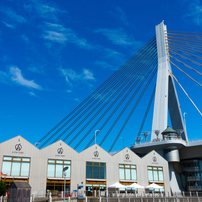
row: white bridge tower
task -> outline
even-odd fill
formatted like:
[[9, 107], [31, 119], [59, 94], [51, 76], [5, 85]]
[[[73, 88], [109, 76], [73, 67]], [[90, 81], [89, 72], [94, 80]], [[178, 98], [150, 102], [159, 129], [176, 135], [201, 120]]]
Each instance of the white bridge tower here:
[[172, 72], [170, 64], [168, 60], [169, 56], [168, 55], [168, 46], [166, 45], [167, 37], [167, 28], [163, 21], [158, 25], [156, 27], [156, 39], [157, 43], [158, 61], [158, 72], [157, 77], [155, 97], [153, 117], [151, 140], [152, 141], [157, 138], [155, 131], [159, 131], [158, 139], [162, 139], [161, 133], [167, 128], [168, 116], [168, 108], [171, 120], [173, 130], [179, 130], [183, 131], [181, 135], [182, 139], [186, 141], [188, 140], [185, 127], [183, 120], [181, 111], [177, 94], [175, 86], [174, 81], [169, 71], [169, 70]]

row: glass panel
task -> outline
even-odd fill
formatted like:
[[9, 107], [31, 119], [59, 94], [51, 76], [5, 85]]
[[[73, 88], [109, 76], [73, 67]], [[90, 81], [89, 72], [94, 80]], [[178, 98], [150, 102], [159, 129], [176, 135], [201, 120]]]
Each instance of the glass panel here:
[[21, 161], [21, 157], [13, 157], [13, 161]]
[[86, 178], [92, 178], [92, 166], [86, 166]]
[[125, 165], [126, 168], [130, 168], [130, 165]]
[[100, 167], [100, 179], [106, 179], [106, 167]]
[[63, 160], [56, 160], [56, 163], [63, 164]]
[[124, 174], [124, 168], [119, 168], [119, 178], [120, 180], [124, 180], [125, 179]]
[[93, 167], [93, 178], [95, 179], [99, 179], [99, 167]]
[[131, 168], [136, 168], [136, 165], [131, 165]]
[[20, 167], [21, 163], [19, 162], [13, 162], [12, 164], [12, 168], [11, 175], [14, 176], [19, 176], [20, 174]]
[[154, 181], [158, 181], [158, 171], [154, 170], [153, 173], [154, 177]]
[[100, 163], [100, 166], [106, 166], [106, 163]]
[[29, 176], [29, 171], [30, 163], [26, 163], [22, 162], [21, 171], [21, 176]]
[[132, 177], [131, 175], [132, 179], [130, 180], [137, 180], [136, 171], [136, 169], [131, 169], [131, 173]]
[[157, 167], [153, 167], [153, 170], [157, 170]]
[[163, 171], [159, 171], [159, 181], [163, 181], [164, 180], [163, 175]]
[[99, 163], [98, 162], [94, 162], [94, 165], [99, 166]]
[[152, 167], [150, 166], [148, 166], [148, 169], [152, 169]]
[[87, 162], [87, 165], [92, 165], [92, 162]]
[[62, 170], [63, 172], [63, 165], [61, 164], [56, 164], [56, 176], [54, 177], [62, 177], [63, 175]]
[[24, 157], [23, 156], [22, 161], [30, 161], [30, 158], [26, 158]]
[[131, 178], [130, 173], [130, 169], [125, 169], [126, 180], [130, 180]]
[[48, 162], [51, 163], [55, 163], [55, 160], [51, 159], [49, 159]]
[[10, 156], [4, 156], [4, 160], [12, 160], [12, 157]]
[[149, 181], [153, 181], [153, 174], [152, 170], [148, 170], [148, 179]]
[[3, 162], [2, 171], [3, 173], [8, 175], [9, 176], [10, 176], [11, 170], [11, 162], [7, 161], [5, 161]]
[[68, 178], [70, 178], [71, 169], [71, 165], [64, 165], [64, 167], [68, 167], [69, 168], [65, 171], [67, 179]]
[[66, 160], [65, 159], [64, 164], [71, 164], [71, 161]]
[[163, 168], [162, 167], [158, 167], [158, 170], [163, 170]]
[[124, 167], [124, 165], [122, 164], [120, 164], [119, 167]]
[[47, 177], [55, 177], [55, 164], [48, 164], [48, 168]]

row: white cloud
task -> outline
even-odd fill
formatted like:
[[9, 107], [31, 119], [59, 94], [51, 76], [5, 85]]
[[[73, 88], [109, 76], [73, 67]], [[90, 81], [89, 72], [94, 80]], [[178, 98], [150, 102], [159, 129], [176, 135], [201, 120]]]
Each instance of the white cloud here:
[[10, 79], [9, 76], [9, 75], [2, 71], [0, 71], [0, 82], [7, 84], [9, 84]]
[[86, 69], [83, 70], [84, 79], [91, 80], [95, 80], [94, 76], [93, 78], [93, 73]]
[[93, 47], [89, 44], [88, 44], [87, 40], [83, 38], [79, 38], [75, 32], [71, 29], [70, 28], [66, 28], [63, 26], [59, 24], [49, 23], [45, 22], [45, 27], [43, 27], [44, 31], [43, 35], [41, 36], [45, 39], [50, 41], [59, 43], [63, 44], [67, 42], [72, 43], [82, 48], [90, 49]]
[[13, 67], [14, 66], [10, 67], [10, 71], [11, 75], [12, 75], [11, 80], [20, 85], [27, 87], [36, 89], [41, 90], [42, 88], [32, 80], [27, 80], [24, 78], [23, 77], [21, 73], [21, 70], [17, 67], [15, 66]]
[[26, 35], [22, 35], [22, 39], [27, 43], [29, 43], [29, 40], [27, 36]]
[[103, 68], [110, 69], [114, 69], [114, 67], [108, 63], [104, 61], [95, 61], [95, 64]]
[[2, 21], [5, 25], [5, 26], [10, 28], [13, 29], [15, 28], [15, 25], [10, 24], [5, 22], [6, 21]]
[[101, 33], [106, 36], [108, 40], [109, 40], [113, 43], [117, 45], [126, 46], [131, 46], [138, 45], [139, 43], [139, 42], [134, 40], [133, 37], [127, 36], [124, 31], [124, 30], [120, 28], [121, 29], [110, 29], [104, 28], [106, 29], [98, 29], [94, 32]]
[[192, 0], [190, 6], [189, 4], [189, 8], [190, 12], [185, 15], [185, 17], [190, 17], [188, 18], [192, 17], [195, 24], [199, 26], [201, 26], [202, 20], [202, 6], [200, 2], [200, 0]]
[[18, 14], [13, 10], [9, 8], [2, 8], [1, 10], [7, 17], [7, 19], [10, 19], [16, 22], [23, 23], [27, 22], [26, 21], [25, 18]]
[[80, 74], [76, 73], [74, 70], [70, 69], [61, 69], [62, 74], [64, 75], [66, 80], [69, 85], [73, 86], [73, 83], [71, 82], [77, 83], [77, 84], [81, 82], [85, 82], [91, 80], [91, 81], [95, 81], [95, 79], [92, 72], [91, 71], [87, 69], [83, 69], [83, 72]]
[[117, 13], [118, 11], [118, 16], [125, 25], [129, 25], [128, 20], [127, 21], [126, 16], [123, 10], [121, 9], [123, 8], [117, 7], [116, 8]]
[[67, 12], [62, 10], [58, 8], [57, 7], [57, 6], [53, 4], [49, 4], [51, 3], [49, 2], [45, 4], [43, 4], [45, 3], [39, 0], [30, 0], [31, 4], [26, 4], [25, 3], [24, 8], [30, 11], [34, 11], [33, 10], [37, 13], [38, 13], [39, 17], [41, 17], [45, 19], [49, 19], [49, 20], [51, 19], [57, 21], [58, 19], [57, 15], [60, 13], [62, 13]]
[[35, 93], [31, 92], [28, 93], [32, 96], [35, 96], [36, 97]]

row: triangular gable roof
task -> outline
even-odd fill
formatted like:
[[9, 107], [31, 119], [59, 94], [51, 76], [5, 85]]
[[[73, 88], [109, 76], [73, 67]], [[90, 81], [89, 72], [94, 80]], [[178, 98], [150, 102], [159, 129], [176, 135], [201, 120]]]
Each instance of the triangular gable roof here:
[[120, 162], [129, 162], [127, 163], [135, 161], [140, 161], [141, 159], [139, 156], [127, 147], [123, 149], [117, 153], [113, 155], [113, 159], [117, 159], [118, 157], [119, 161]]
[[88, 157], [90, 158], [88, 159], [94, 158], [96, 161], [96, 159], [100, 159], [102, 156], [102, 159], [107, 158], [111, 158], [112, 156], [106, 151], [98, 145], [96, 144], [95, 144], [90, 147], [86, 149], [79, 153], [79, 156], [83, 156], [84, 155]]
[[31, 143], [22, 137], [23, 136], [18, 135], [18, 136], [12, 138], [6, 141], [1, 143], [0, 152], [1, 150], [5, 153], [6, 153], [19, 154], [17, 153], [24, 155], [22, 154], [30, 155], [28, 154], [34, 151], [35, 154], [39, 152], [40, 150]]
[[78, 156], [78, 152], [71, 147], [63, 141], [61, 140], [58, 141], [42, 149], [41, 148], [41, 153], [45, 158], [45, 156], [48, 157], [54, 158], [59, 157], [63, 157], [67, 158], [67, 157], [72, 159], [72, 158], [76, 156], [74, 155]]
[[142, 161], [147, 164], [149, 165], [150, 164], [158, 165], [159, 164], [167, 164], [168, 162], [160, 155], [154, 150], [153, 150], [147, 154], [143, 157], [142, 156]]

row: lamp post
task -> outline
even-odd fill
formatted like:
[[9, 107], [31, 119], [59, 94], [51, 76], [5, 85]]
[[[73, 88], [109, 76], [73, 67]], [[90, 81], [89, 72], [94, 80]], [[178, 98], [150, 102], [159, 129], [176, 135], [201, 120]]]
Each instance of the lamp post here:
[[97, 132], [100, 132], [100, 130], [96, 130], [95, 133], [95, 145], [96, 143], [96, 136]]
[[69, 167], [65, 167], [63, 168], [64, 180], [64, 193], [63, 202], [65, 202], [65, 181], [66, 175], [65, 171], [68, 170]]
[[185, 115], [188, 113], [184, 112], [183, 114], [184, 120], [184, 131], [186, 135], [186, 122]]
[[123, 138], [121, 137], [119, 138], [123, 140], [123, 148], [125, 148], [125, 142]]

